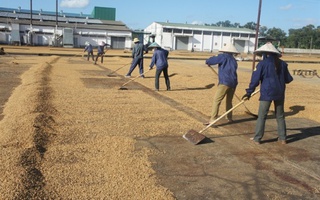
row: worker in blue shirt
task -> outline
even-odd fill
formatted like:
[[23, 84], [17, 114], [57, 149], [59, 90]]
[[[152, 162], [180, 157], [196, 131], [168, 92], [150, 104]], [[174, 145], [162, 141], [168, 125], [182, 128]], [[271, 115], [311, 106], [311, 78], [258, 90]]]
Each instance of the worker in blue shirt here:
[[101, 63], [103, 63], [103, 59], [105, 52], [104, 50], [106, 46], [108, 46], [108, 44], [107, 44], [103, 41], [99, 44], [98, 48], [98, 52], [96, 57], [94, 65], [95, 64], [96, 64], [99, 57], [101, 57]]
[[168, 61], [167, 61], [169, 53], [168, 51], [162, 48], [155, 42], [151, 44], [150, 44], [148, 48], [154, 48], [154, 50], [149, 69], [150, 70], [152, 69], [154, 65], [156, 65], [155, 82], [155, 90], [158, 91], [159, 91], [159, 79], [162, 72], [164, 76], [166, 85], [168, 91], [171, 90], [169, 77], [168, 74]]
[[255, 130], [255, 134], [254, 138], [250, 138], [257, 144], [260, 144], [263, 136], [264, 135], [265, 123], [270, 106], [272, 102], [274, 103], [275, 113], [278, 129], [278, 139], [281, 144], [286, 144], [286, 125], [284, 111], [284, 105], [286, 84], [290, 83], [293, 79], [288, 70], [288, 66], [286, 62], [282, 61], [279, 57], [281, 56], [280, 52], [270, 43], [266, 43], [266, 44], [257, 49], [254, 53], [258, 55], [263, 55], [263, 59], [258, 64], [254, 70], [252, 74], [251, 81], [248, 88], [246, 90], [246, 94], [241, 98], [244, 100], [249, 100], [251, 95], [254, 91], [256, 87], [260, 84], [260, 101], [259, 106], [258, 117]]
[[134, 44], [134, 46], [132, 52], [132, 57], [133, 59], [129, 70], [125, 77], [128, 78], [132, 77], [131, 76], [131, 74], [136, 67], [138, 64], [139, 66], [139, 72], [141, 77], [144, 78], [143, 60], [144, 51], [146, 53], [148, 53], [148, 50], [146, 46], [142, 44], [138, 38], [135, 38], [133, 42]]
[[86, 44], [84, 51], [85, 53], [87, 50], [87, 61], [89, 61], [90, 55], [92, 57], [92, 61], [94, 61], [93, 49], [92, 45], [88, 42], [85, 42], [85, 46]]
[[[219, 51], [223, 53], [216, 55], [218, 56], [213, 56], [206, 60], [206, 64], [210, 67], [213, 65], [218, 65], [218, 85], [217, 90], [214, 97], [211, 116], [210, 121], [203, 124], [208, 125], [216, 119], [217, 119], [221, 102], [226, 96], [226, 109], [227, 111], [232, 108], [232, 101], [238, 82], [237, 75], [237, 71], [238, 65], [234, 55], [239, 53], [233, 44], [229, 43], [224, 46], [224, 47]], [[233, 122], [232, 117], [232, 111], [226, 115], [228, 122]]]

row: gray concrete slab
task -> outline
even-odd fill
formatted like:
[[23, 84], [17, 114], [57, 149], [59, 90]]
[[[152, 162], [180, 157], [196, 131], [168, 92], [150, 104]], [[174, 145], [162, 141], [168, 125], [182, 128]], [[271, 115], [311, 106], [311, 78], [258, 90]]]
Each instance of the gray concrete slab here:
[[254, 144], [250, 139], [253, 134], [256, 119], [245, 116], [235, 116], [235, 123], [231, 124], [220, 123], [217, 129], [224, 134], [216, 135], [209, 132], [207, 135], [208, 139], [199, 145], [193, 145], [181, 137], [167, 137], [141, 138], [136, 148], [147, 146], [154, 149], [159, 153], [150, 157], [158, 177], [160, 177], [159, 183], [173, 191], [178, 199], [320, 199], [320, 153], [319, 149], [320, 137], [320, 125], [316, 122], [305, 119], [293, 118], [287, 119], [288, 135], [288, 145], [282, 145], [277, 142], [276, 121], [268, 118], [264, 140], [261, 145]]

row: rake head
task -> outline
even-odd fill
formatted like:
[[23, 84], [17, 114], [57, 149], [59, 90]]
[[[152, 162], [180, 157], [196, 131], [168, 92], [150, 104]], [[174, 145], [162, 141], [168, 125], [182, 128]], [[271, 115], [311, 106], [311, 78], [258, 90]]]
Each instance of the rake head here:
[[192, 129], [190, 130], [186, 133], [183, 136], [183, 138], [187, 140], [193, 144], [196, 145], [198, 144], [206, 138], [207, 137], [202, 134]]

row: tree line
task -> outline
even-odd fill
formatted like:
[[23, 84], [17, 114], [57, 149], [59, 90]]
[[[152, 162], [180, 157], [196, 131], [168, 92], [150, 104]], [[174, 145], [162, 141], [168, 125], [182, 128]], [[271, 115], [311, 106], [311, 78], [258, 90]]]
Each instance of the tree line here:
[[[274, 28], [269, 28], [265, 26], [259, 26], [259, 37], [264, 37], [279, 42], [281, 47], [282, 46], [289, 48], [314, 49], [320, 49], [320, 26], [316, 27], [311, 24], [304, 27], [297, 29], [289, 29], [288, 37], [286, 32], [279, 28], [273, 27]], [[249, 22], [242, 26], [238, 23], [232, 23], [228, 20], [224, 21], [220, 21], [216, 23], [208, 24], [204, 24], [207, 26], [213, 26], [230, 27], [247, 28], [252, 30], [256, 30], [257, 23], [253, 22]]]

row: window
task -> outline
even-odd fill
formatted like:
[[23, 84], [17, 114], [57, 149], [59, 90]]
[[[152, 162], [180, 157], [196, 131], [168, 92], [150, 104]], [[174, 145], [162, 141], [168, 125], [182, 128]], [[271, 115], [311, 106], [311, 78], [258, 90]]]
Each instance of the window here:
[[209, 31], [204, 31], [203, 34], [206, 35], [211, 35], [213, 33]]
[[250, 35], [246, 34], [241, 34], [241, 37], [244, 37], [246, 38]]
[[184, 30], [182, 31], [186, 34], [192, 34], [192, 30]]
[[171, 33], [172, 31], [172, 29], [168, 28], [163, 28], [163, 32]]
[[238, 33], [232, 33], [232, 36], [235, 37], [239, 37], [241, 35]]
[[223, 31], [223, 36], [230, 36], [230, 33], [224, 32]]
[[202, 33], [202, 31], [196, 31], [195, 29], [194, 34], [196, 34], [201, 35]]
[[173, 33], [182, 33], [182, 29], [173, 29]]

